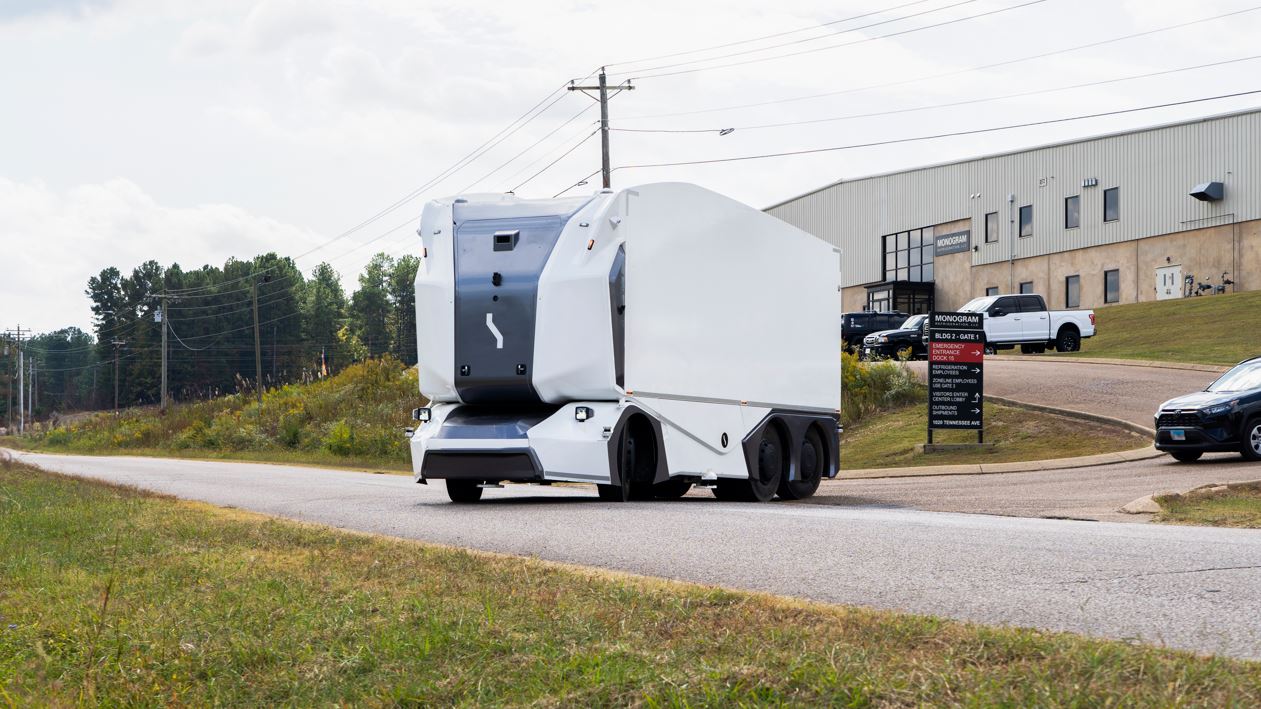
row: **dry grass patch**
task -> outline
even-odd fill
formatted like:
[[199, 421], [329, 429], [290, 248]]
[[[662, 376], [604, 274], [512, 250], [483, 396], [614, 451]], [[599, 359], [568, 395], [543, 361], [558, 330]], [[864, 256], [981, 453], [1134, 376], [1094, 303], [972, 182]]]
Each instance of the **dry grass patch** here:
[[1182, 494], [1158, 496], [1154, 500], [1163, 508], [1157, 517], [1158, 521], [1182, 524], [1261, 529], [1261, 482], [1255, 482], [1205, 487]]

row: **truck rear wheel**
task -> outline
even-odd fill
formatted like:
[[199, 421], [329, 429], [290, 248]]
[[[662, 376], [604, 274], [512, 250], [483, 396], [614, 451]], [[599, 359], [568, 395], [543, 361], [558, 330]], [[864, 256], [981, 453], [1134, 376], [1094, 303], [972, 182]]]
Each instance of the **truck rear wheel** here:
[[798, 457], [798, 480], [789, 480], [787, 476], [782, 477], [777, 491], [781, 499], [800, 500], [812, 496], [817, 490], [828, 464], [827, 455], [828, 449], [817, 426], [810, 426], [803, 438]]
[[1060, 352], [1075, 352], [1080, 350], [1081, 342], [1079, 333], [1073, 327], [1064, 327], [1059, 332], [1056, 339], [1056, 349]]
[[746, 479], [720, 479], [714, 493], [721, 500], [733, 500], [753, 502], [768, 502], [775, 496], [783, 476], [789, 467], [788, 444], [780, 426], [770, 423], [764, 427], [756, 452], [755, 464]]
[[458, 480], [446, 480], [446, 486], [448, 495], [451, 501], [457, 503], [471, 503], [479, 501], [482, 496], [483, 488], [479, 487], [478, 481]]

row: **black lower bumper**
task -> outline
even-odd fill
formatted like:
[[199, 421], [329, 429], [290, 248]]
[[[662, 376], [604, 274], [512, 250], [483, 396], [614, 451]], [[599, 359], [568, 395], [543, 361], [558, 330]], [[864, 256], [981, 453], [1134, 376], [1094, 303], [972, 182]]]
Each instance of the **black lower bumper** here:
[[513, 481], [522, 482], [543, 480], [543, 471], [532, 451], [523, 449], [504, 451], [430, 451], [425, 454], [421, 469], [421, 479], [439, 479], [487, 482]]
[[[1219, 437], [1212, 435], [1211, 431], [1215, 430], [1221, 433], [1225, 433], [1225, 429], [1207, 429], [1192, 427], [1175, 429], [1171, 428], [1161, 428], [1157, 430], [1154, 446], [1157, 450], [1164, 452], [1234, 452], [1239, 450], [1240, 443], [1228, 436]], [[1175, 430], [1182, 432], [1182, 440], [1175, 440], [1173, 434]]]

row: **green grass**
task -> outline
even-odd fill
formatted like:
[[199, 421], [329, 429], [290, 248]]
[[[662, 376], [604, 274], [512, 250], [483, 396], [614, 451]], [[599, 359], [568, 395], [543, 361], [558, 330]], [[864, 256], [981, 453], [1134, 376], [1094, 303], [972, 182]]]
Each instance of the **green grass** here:
[[1244, 483], [1222, 486], [1226, 489], [1202, 489], [1179, 495], [1168, 495], [1155, 498], [1162, 509], [1157, 521], [1194, 525], [1261, 529], [1261, 483]]
[[1083, 341], [1082, 350], [1070, 356], [1148, 360], [1220, 365], [1232, 365], [1261, 353], [1257, 333], [1261, 331], [1261, 291], [1248, 292], [1144, 303], [1109, 306], [1097, 309], [1097, 336]]
[[422, 705], [668, 706], [797, 705], [872, 706], [955, 705], [965, 706], [1256, 705], [1261, 702], [1261, 665], [1061, 634], [977, 626], [920, 616], [820, 605], [353, 534], [174, 500], [53, 475], [5, 462], [0, 474], [0, 705]]
[[53, 430], [42, 430], [15, 443], [16, 447], [55, 452], [170, 456], [336, 466], [400, 471], [408, 469], [410, 460], [403, 429], [410, 424], [410, 410], [425, 401], [419, 394], [415, 371], [388, 357], [352, 365], [336, 375], [313, 383], [290, 385], [264, 393], [261, 405], [252, 394], [236, 394], [207, 401], [175, 405], [163, 416], [153, 407], [124, 411], [119, 417], [104, 412]]
[[[927, 404], [921, 404], [892, 409], [868, 417], [846, 429], [841, 442], [842, 470], [915, 466], [1015, 462], [1079, 456], [1141, 448], [1151, 443], [1148, 439], [1123, 429], [994, 403], [984, 405], [985, 439], [995, 447], [930, 453], [915, 453], [915, 446], [926, 441]], [[976, 432], [950, 431], [934, 431], [934, 443], [976, 443]]]

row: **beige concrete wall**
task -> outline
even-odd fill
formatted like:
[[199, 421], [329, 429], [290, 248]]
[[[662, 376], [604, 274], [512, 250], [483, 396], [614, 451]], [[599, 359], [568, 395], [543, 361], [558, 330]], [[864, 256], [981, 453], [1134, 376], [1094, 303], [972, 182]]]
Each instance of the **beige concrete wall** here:
[[[971, 299], [965, 295], [970, 289], [972, 251], [935, 257], [934, 265], [935, 295], [935, 309], [942, 311], [955, 310]], [[933, 234], [949, 234], [970, 229], [973, 246], [978, 238], [984, 239], [973, 227], [971, 219], [963, 219], [936, 225], [933, 229]]]
[[[1032, 281], [1034, 290], [1047, 298], [1049, 306], [1056, 309], [1065, 309], [1065, 277], [1078, 274], [1081, 282], [1080, 308], [1088, 309], [1104, 307], [1104, 272], [1113, 269], [1120, 270], [1120, 304], [1156, 300], [1156, 268], [1168, 265], [1182, 265], [1183, 275], [1192, 274], [1199, 281], [1219, 283], [1222, 271], [1230, 272], [1236, 290], [1261, 290], [1261, 220], [1232, 225], [1222, 225], [1161, 236], [1022, 259], [1011, 264], [1004, 262], [969, 267], [970, 259], [961, 254], [939, 257], [935, 269], [937, 309], [955, 309], [971, 298], [984, 295], [987, 287], [998, 287], [1001, 293], [1018, 292], [1020, 282]], [[950, 230], [967, 227], [965, 221], [951, 223]]]
[[866, 307], [867, 301], [867, 292], [864, 286], [847, 287], [842, 290], [842, 312], [851, 312], [862, 311]]

